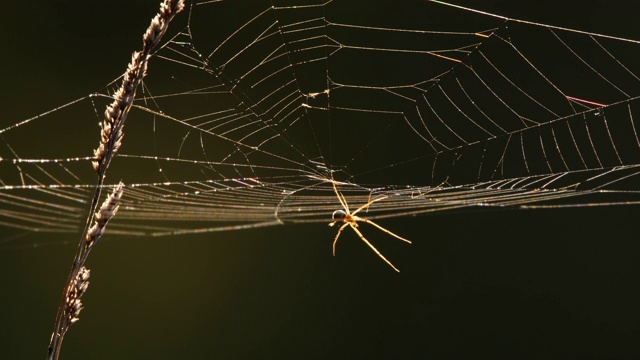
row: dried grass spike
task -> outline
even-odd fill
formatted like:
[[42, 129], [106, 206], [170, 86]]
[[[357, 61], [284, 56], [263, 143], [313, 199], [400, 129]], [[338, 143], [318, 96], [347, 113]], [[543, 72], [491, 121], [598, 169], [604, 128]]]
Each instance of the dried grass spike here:
[[88, 280], [90, 276], [90, 271], [83, 266], [71, 284], [71, 288], [66, 299], [66, 308], [65, 310], [67, 327], [63, 329], [63, 333], [65, 333], [69, 326], [79, 320], [78, 316], [83, 308], [81, 300], [82, 295], [86, 292], [89, 284]]
[[98, 174], [98, 181], [84, 229], [71, 271], [68, 277], [57, 313], [53, 332], [47, 354], [47, 360], [58, 360], [64, 335], [71, 324], [78, 320], [78, 315], [82, 308], [82, 304], [79, 299], [88, 286], [88, 271], [83, 266], [93, 245], [104, 232], [107, 223], [117, 212], [124, 184], [120, 183], [108, 197], [98, 210], [97, 206], [101, 193], [106, 171], [112, 158], [117, 152], [121, 144], [123, 136], [123, 128], [128, 113], [132, 105], [136, 89], [146, 74], [148, 58], [153, 47], [159, 43], [162, 36], [166, 31], [172, 18], [184, 8], [184, 0], [164, 0], [161, 4], [159, 12], [153, 19], [148, 29], [143, 36], [143, 47], [141, 51], [132, 53], [132, 58], [122, 79], [122, 83], [119, 89], [115, 92], [112, 103], [106, 108], [105, 118], [101, 124], [101, 133], [99, 146], [94, 150], [93, 168]]
[[87, 233], [86, 240], [89, 245], [91, 245], [100, 238], [104, 231], [108, 222], [116, 213], [119, 207], [119, 202], [123, 192], [123, 184], [121, 181], [114, 189], [112, 193], [108, 195], [95, 216], [95, 220], [93, 225]]
[[120, 146], [123, 135], [122, 129], [134, 99], [137, 87], [146, 74], [147, 62], [151, 49], [158, 43], [166, 31], [169, 23], [173, 16], [184, 9], [184, 0], [166, 0], [161, 4], [159, 13], [153, 19], [143, 37], [143, 51], [133, 53], [132, 58], [123, 77], [122, 84], [114, 95], [114, 100], [107, 108], [105, 112], [105, 118], [101, 125], [101, 140], [99, 146], [94, 151], [95, 160], [91, 161], [95, 171], [102, 175], [108, 166], [112, 157], [116, 154]]

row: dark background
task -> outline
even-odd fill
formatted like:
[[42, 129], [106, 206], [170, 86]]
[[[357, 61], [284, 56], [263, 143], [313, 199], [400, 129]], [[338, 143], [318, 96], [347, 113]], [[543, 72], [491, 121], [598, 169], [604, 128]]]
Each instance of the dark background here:
[[[396, 275], [350, 234], [344, 233], [339, 256], [333, 259], [330, 248], [335, 230], [322, 224], [285, 226], [195, 236], [142, 239], [115, 238], [102, 242], [90, 256], [91, 285], [83, 300], [86, 308], [67, 336], [62, 350], [63, 359], [213, 359], [283, 358], [287, 359], [420, 358], [639, 358], [640, 310], [637, 221], [640, 210], [637, 206], [552, 210], [469, 211], [380, 221], [415, 242], [409, 248], [371, 229], [367, 234], [402, 272]], [[13, 123], [97, 90], [122, 73], [132, 51], [139, 48], [141, 35], [157, 9], [157, 1], [44, 1], [3, 3], [1, 74], [2, 124]], [[75, 237], [45, 234], [37, 237], [41, 246], [33, 248], [26, 242], [2, 242], [0, 249], [1, 359], [44, 358], [62, 288], [75, 250]], [[474, 7], [508, 16], [640, 40], [635, 1], [596, 2], [593, 6], [583, 2], [526, 1], [470, 2]]]

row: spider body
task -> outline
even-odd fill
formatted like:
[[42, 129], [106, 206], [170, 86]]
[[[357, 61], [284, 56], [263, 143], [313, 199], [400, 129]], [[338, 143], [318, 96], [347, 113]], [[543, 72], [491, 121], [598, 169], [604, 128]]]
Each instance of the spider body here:
[[335, 256], [336, 245], [339, 237], [343, 230], [347, 227], [351, 227], [361, 240], [366, 244], [384, 261], [396, 271], [400, 271], [376, 249], [364, 236], [357, 228], [359, 222], [367, 223], [400, 240], [410, 244], [411, 241], [401, 237], [398, 235], [369, 220], [356, 216], [356, 214], [370, 205], [376, 202], [387, 198], [387, 196], [382, 196], [371, 200], [353, 212], [350, 212], [348, 204], [345, 197], [337, 190], [335, 182], [332, 182], [333, 188], [344, 210], [340, 209], [333, 212], [332, 217], [333, 222], [332, 222], [327, 225], [333, 226], [338, 223], [342, 223], [334, 239], [333, 246], [333, 255]]
[[333, 212], [332, 217], [333, 221], [336, 222], [341, 222], [339, 221], [347, 222], [351, 222], [354, 220], [353, 219], [349, 214], [349, 216], [342, 210], [337, 210]]

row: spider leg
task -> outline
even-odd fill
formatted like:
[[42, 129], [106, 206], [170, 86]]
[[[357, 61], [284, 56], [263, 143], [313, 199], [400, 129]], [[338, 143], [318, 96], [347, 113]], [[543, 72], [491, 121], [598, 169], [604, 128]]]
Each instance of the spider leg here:
[[374, 222], [373, 221], [358, 217], [354, 217], [356, 221], [361, 221], [372, 225], [376, 227], [386, 233], [398, 239], [408, 243], [411, 244], [411, 241], [400, 236], [386, 229], [379, 225]]
[[347, 214], [350, 214], [349, 208], [346, 200], [343, 195], [339, 192], [336, 186], [335, 182], [332, 181], [333, 188], [341, 204], [346, 211]]
[[351, 225], [351, 227], [356, 233], [360, 238], [362, 240], [383, 260], [397, 272], [400, 272], [396, 267], [379, 252], [363, 235], [356, 227], [349, 223], [346, 224]]
[[333, 256], [335, 256], [336, 249], [336, 245], [339, 237], [341, 233], [346, 227], [350, 223], [344, 223], [339, 229], [334, 239], [333, 245], [332, 248]]
[[388, 198], [388, 196], [382, 196], [377, 198], [376, 198], [363, 205], [356, 210], [352, 213], [349, 215], [354, 215], [365, 208], [366, 208], [373, 203], [384, 199]]

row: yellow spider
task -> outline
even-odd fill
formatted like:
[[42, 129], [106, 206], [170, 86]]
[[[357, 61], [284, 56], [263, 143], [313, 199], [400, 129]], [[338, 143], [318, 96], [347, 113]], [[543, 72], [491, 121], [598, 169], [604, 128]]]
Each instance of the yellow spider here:
[[333, 243], [333, 255], [335, 256], [336, 245], [339, 237], [343, 230], [349, 225], [359, 237], [384, 261], [396, 271], [400, 271], [376, 249], [363, 235], [357, 228], [358, 226], [358, 222], [362, 222], [370, 224], [376, 227], [386, 233], [394, 237], [407, 243], [411, 244], [411, 241], [404, 238], [386, 229], [370, 220], [369, 220], [356, 216], [357, 213], [366, 208], [373, 203], [387, 198], [387, 196], [382, 196], [369, 201], [353, 212], [350, 212], [348, 204], [345, 197], [337, 190], [335, 182], [332, 182], [334, 190], [344, 210], [337, 210], [333, 212], [332, 217], [333, 221], [327, 225], [332, 226], [340, 222], [344, 224], [339, 229]]

